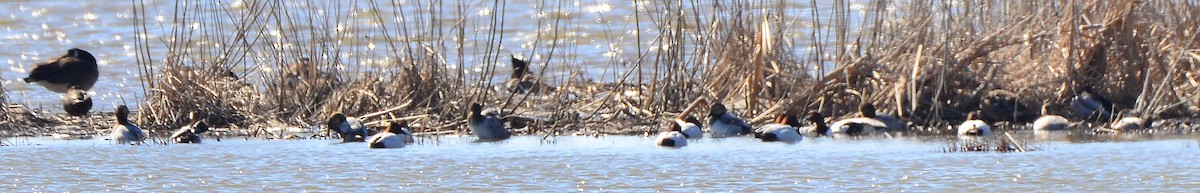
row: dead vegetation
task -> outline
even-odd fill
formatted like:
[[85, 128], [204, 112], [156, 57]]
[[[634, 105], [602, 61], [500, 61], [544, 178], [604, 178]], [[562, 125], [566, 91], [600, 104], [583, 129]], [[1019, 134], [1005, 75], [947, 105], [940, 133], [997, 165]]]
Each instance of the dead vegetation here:
[[[565, 3], [546, 2], [534, 7], [548, 14], [533, 21], [504, 21], [506, 11], [478, 14], [477, 10], [510, 10], [505, 2], [474, 4], [461, 1], [439, 2], [326, 2], [267, 0], [241, 2], [233, 8], [221, 1], [177, 2], [174, 15], [161, 24], [148, 19], [144, 2], [136, 1], [134, 17], [139, 19], [139, 32], [152, 32], [155, 27], [166, 28], [166, 35], [137, 37], [138, 62], [146, 94], [137, 120], [150, 129], [174, 128], [183, 124], [188, 111], [210, 112], [209, 121], [219, 126], [242, 128], [282, 125], [315, 126], [332, 112], [369, 116], [368, 121], [412, 116], [420, 133], [460, 130], [467, 103], [480, 102], [498, 111], [525, 133], [566, 134], [644, 133], [700, 98], [725, 102], [739, 115], [760, 123], [780, 112], [804, 112], [813, 108], [827, 115], [849, 116], [860, 103], [868, 102], [921, 126], [961, 120], [966, 112], [979, 108], [981, 97], [993, 89], [1004, 89], [1017, 94], [1019, 103], [1035, 108], [1043, 102], [1066, 103], [1079, 88], [1090, 87], [1110, 98], [1122, 109], [1133, 109], [1166, 118], [1196, 115], [1199, 89], [1195, 66], [1200, 7], [1189, 1], [1084, 0], [1064, 2], [978, 0], [956, 1], [877, 1], [858, 6], [841, 0], [830, 4], [808, 5], [786, 1], [638, 1], [629, 12], [634, 34], [615, 32], [606, 35], [634, 40], [612, 43], [633, 44], [636, 50], [615, 52], [603, 64], [569, 57], [578, 50], [572, 47], [579, 37], [565, 31], [580, 25], [577, 17], [564, 16], [582, 11]], [[547, 93], [511, 93], [493, 86], [506, 75], [508, 52], [514, 49], [529, 60], [537, 80], [559, 88]], [[532, 42], [520, 48], [500, 48], [514, 34], [505, 34], [506, 25], [537, 25]], [[919, 133], [943, 133], [936, 130], [915, 130]]]

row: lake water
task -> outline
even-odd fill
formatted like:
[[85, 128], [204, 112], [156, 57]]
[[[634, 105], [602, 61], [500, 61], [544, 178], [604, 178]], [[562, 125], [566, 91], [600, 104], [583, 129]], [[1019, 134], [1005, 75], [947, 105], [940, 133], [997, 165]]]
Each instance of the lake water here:
[[[0, 150], [0, 192], [199, 191], [245, 192], [266, 190], [351, 191], [555, 191], [573, 190], [592, 191], [777, 191], [918, 192], [1135, 191], [1190, 191], [1199, 186], [1199, 143], [1194, 135], [1145, 138], [1141, 136], [1058, 137], [1041, 140], [1028, 135], [1017, 135], [1031, 140], [1038, 151], [1015, 153], [970, 152], [966, 153], [942, 153], [950, 139], [888, 139], [854, 140], [809, 139], [797, 144], [761, 143], [749, 138], [703, 139], [679, 150], [654, 147], [650, 138], [625, 136], [591, 137], [558, 137], [552, 144], [535, 137], [518, 137], [497, 143], [473, 143], [471, 137], [440, 137], [401, 149], [371, 150], [361, 143], [341, 144], [325, 140], [274, 141], [227, 139], [200, 144], [136, 146], [116, 146], [103, 139], [61, 141], [44, 138], [6, 138]], [[124, 101], [136, 108], [143, 96], [135, 63], [132, 6], [123, 1], [15, 1], [0, 2], [1, 17], [0, 80], [10, 101], [57, 111], [58, 94], [19, 81], [36, 62], [61, 55], [72, 46], [87, 49], [100, 58], [101, 78], [94, 91], [98, 110], [111, 112], [110, 105]], [[610, 66], [619, 60], [635, 57], [637, 46], [629, 16], [633, 6], [626, 1], [599, 1], [568, 2], [572, 43], [553, 57], [596, 66], [583, 72], [602, 80], [614, 75]], [[543, 15], [533, 1], [512, 1], [507, 9], [506, 38], [499, 53], [524, 53], [538, 61], [547, 50], [528, 47], [537, 34], [536, 24], [528, 22]], [[171, 21], [172, 2], [149, 1], [149, 17]], [[472, 41], [484, 41], [483, 14], [468, 22]], [[796, 29], [792, 37], [798, 46], [811, 44], [806, 29]], [[171, 26], [153, 22], [150, 35], [164, 36]], [[496, 13], [483, 3], [469, 6], [471, 14]], [[478, 58], [464, 59], [464, 71], [477, 72]], [[809, 14], [807, 3], [794, 3], [797, 17]], [[546, 66], [554, 73], [570, 72], [562, 66]], [[262, 74], [271, 69], [257, 68], [239, 73]], [[165, 46], [152, 40], [152, 50], [161, 53]], [[368, 47], [372, 42], [356, 42], [346, 46]], [[343, 61], [355, 65], [379, 60]], [[467, 49], [467, 55], [479, 55], [479, 50]], [[859, 0], [850, 9], [863, 9]], [[654, 24], [645, 19], [643, 29]], [[371, 19], [363, 16], [350, 19]]]
[[472, 137], [423, 138], [420, 143], [400, 149], [368, 149], [364, 143], [342, 144], [329, 140], [265, 141], [226, 138], [219, 142], [211, 139], [202, 144], [183, 144], [140, 146], [116, 146], [102, 139], [61, 141], [42, 138], [6, 139], [6, 143], [18, 145], [0, 149], [0, 192], [199, 191], [233, 192], [298, 190], [317, 191], [438, 191], [638, 191], [690, 192], [695, 191], [745, 191], [936, 192], [1020, 192], [1043, 191], [1091, 192], [1102, 191], [1173, 192], [1190, 191], [1199, 186], [1200, 148], [1195, 137], [1177, 136], [1144, 141], [1083, 142], [1030, 140], [1029, 145], [1041, 150], [1017, 153], [975, 152], [943, 153], [949, 141], [936, 139], [878, 139], [858, 140], [808, 139], [796, 144], [756, 142], [753, 138], [703, 139], [678, 149], [653, 147], [651, 138], [624, 136], [592, 137], [559, 137], [553, 142], [542, 141], [539, 137], [516, 137], [502, 142], [474, 143]]

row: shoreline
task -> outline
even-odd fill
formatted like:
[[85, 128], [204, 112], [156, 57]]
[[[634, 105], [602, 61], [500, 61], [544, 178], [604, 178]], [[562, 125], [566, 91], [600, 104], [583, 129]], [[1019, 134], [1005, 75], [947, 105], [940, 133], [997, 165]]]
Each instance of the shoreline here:
[[[20, 120], [20, 117], [30, 118], [27, 116], [20, 116], [5, 123], [34, 123], [25, 127], [11, 127], [0, 131], [0, 138], [47, 137], [66, 139], [81, 138], [106, 138], [110, 126], [114, 124], [113, 112], [94, 112], [85, 117], [74, 117], [61, 113], [40, 112], [38, 118], [31, 120]], [[206, 138], [220, 137], [225, 138], [253, 138], [266, 140], [289, 139], [328, 139], [322, 127], [317, 125], [307, 127], [282, 125], [266, 123], [260, 123], [245, 127], [225, 127], [215, 128], [205, 135]], [[515, 136], [540, 136], [544, 137], [571, 136], [641, 136], [650, 137], [659, 132], [657, 125], [636, 125], [621, 127], [626, 129], [607, 129], [593, 125], [581, 127], [563, 127], [555, 129], [531, 126], [523, 128], [511, 129]], [[1073, 133], [1085, 135], [1102, 136], [1141, 135], [1193, 136], [1200, 133], [1200, 118], [1174, 118], [1155, 121], [1153, 128], [1115, 133], [1097, 133], [1091, 130], [1098, 128], [1094, 122], [1089, 129], [1066, 130]], [[882, 132], [872, 137], [893, 138], [905, 137], [926, 138], [955, 138], [955, 133], [951, 124], [938, 124], [930, 127], [913, 126], [908, 132]], [[414, 137], [434, 137], [452, 135], [471, 136], [466, 127], [454, 123], [442, 126], [447, 128], [437, 129], [418, 125], [414, 127]], [[1013, 124], [1001, 123], [992, 123], [995, 135], [990, 137], [1002, 136], [1007, 132], [1033, 132], [1029, 124]], [[162, 141], [177, 128], [145, 128], [152, 139]], [[763, 124], [752, 124], [758, 126]]]

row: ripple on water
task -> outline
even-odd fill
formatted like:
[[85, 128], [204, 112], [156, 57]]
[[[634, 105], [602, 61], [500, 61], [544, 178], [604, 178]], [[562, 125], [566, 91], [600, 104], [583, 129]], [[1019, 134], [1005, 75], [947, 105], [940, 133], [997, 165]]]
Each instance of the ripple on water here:
[[1179, 140], [1085, 143], [1046, 143], [1044, 150], [1021, 153], [940, 153], [943, 142], [901, 139], [842, 140], [808, 139], [798, 144], [762, 143], [750, 138], [700, 139], [681, 149], [658, 148], [652, 145], [650, 138], [617, 136], [605, 137], [558, 137], [555, 143], [545, 143], [537, 137], [516, 137], [502, 142], [474, 143], [471, 137], [448, 136], [400, 149], [368, 150], [363, 143], [338, 143], [320, 140], [283, 141], [239, 140], [212, 141], [201, 144], [176, 144], [165, 146], [114, 146], [101, 139], [68, 141], [29, 139], [35, 145], [2, 147], [0, 165], [7, 166], [0, 175], [5, 180], [0, 191], [138, 191], [207, 190], [240, 192], [273, 189], [324, 191], [381, 191], [404, 190], [431, 191], [487, 191], [634, 190], [687, 191], [700, 190], [723, 191], [927, 191], [1100, 191], [1127, 190], [1184, 191], [1195, 185], [1197, 164], [1191, 164], [1197, 157], [1193, 152], [1200, 148], [1182, 145]]

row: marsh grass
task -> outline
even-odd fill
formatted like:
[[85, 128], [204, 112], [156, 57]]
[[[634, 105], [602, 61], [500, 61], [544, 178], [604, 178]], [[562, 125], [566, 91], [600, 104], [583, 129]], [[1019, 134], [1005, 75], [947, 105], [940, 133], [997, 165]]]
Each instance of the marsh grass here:
[[[134, 1], [135, 17], [143, 33], [165, 32], [158, 36], [137, 35], [138, 61], [147, 97], [137, 118], [150, 129], [164, 129], [182, 126], [186, 112], [200, 110], [210, 114], [208, 121], [237, 129], [270, 125], [316, 126], [333, 112], [362, 116], [372, 122], [410, 116], [419, 133], [461, 133], [466, 106], [475, 101], [501, 113], [518, 132], [552, 134], [645, 134], [699, 99], [726, 103], [738, 114], [760, 124], [779, 113], [817, 110], [832, 117], [851, 116], [860, 103], [868, 102], [923, 127], [961, 121], [965, 112], [979, 108], [980, 96], [994, 88], [1016, 92], [1025, 106], [1038, 106], [1043, 101], [1065, 103], [1081, 87], [1091, 87], [1123, 107], [1167, 118], [1191, 115], [1197, 112], [1196, 47], [1200, 10], [1193, 2], [1084, 0], [1065, 2], [971, 0], [965, 1], [878, 1], [860, 5], [845, 1], [806, 4], [787, 1], [636, 1], [631, 26], [605, 34], [612, 43], [633, 44], [637, 51], [613, 53], [605, 64], [586, 64], [571, 56], [578, 51], [568, 30], [578, 27], [580, 8], [563, 2], [541, 1], [534, 7], [547, 14], [532, 21], [504, 21], [507, 2], [423, 1], [332, 2], [267, 0], [245, 1], [234, 7], [219, 1], [174, 1], [174, 15], [163, 22], [148, 19], [144, 2]], [[536, 34], [519, 55], [530, 59], [539, 82], [559, 88], [547, 93], [512, 93], [495, 88], [494, 78], [505, 77], [507, 57], [500, 45], [515, 35], [504, 33], [508, 25], [537, 25]], [[288, 67], [310, 57], [311, 69], [322, 74], [288, 84]], [[601, 82], [586, 74], [602, 74], [613, 81]], [[914, 132], [933, 134], [948, 132], [934, 129]], [[468, 59], [479, 59], [480, 64], [465, 64]], [[550, 73], [554, 69], [573, 69], [563, 73]], [[493, 10], [488, 14], [477, 14], [480, 9]], [[165, 45], [165, 52], [149, 48]]]

